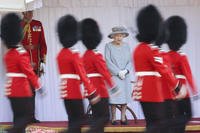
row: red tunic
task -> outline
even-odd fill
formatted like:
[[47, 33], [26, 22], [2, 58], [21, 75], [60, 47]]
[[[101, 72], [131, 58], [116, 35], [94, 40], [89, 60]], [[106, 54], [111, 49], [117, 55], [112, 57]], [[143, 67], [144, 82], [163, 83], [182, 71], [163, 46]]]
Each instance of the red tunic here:
[[[173, 51], [169, 51], [168, 54], [170, 58], [171, 64], [172, 69], [174, 73], [175, 74], [177, 79], [179, 79], [179, 81], [183, 84], [187, 84], [185, 83], [189, 84], [189, 85], [191, 89], [191, 91], [193, 95], [197, 94], [197, 88], [194, 82], [192, 74], [188, 60], [186, 55], [183, 53], [179, 51], [180, 52]], [[189, 91], [187, 95], [186, 97], [189, 97]]]
[[114, 85], [111, 78], [111, 75], [108, 70], [104, 59], [103, 58], [102, 54], [99, 51], [95, 50], [87, 50], [84, 55], [83, 57], [83, 61], [86, 72], [92, 83], [97, 89], [98, 94], [100, 94], [100, 96], [104, 98], [108, 98], [109, 97], [108, 92], [106, 88], [105, 82], [105, 80], [107, 84], [108, 82], [109, 87], [113, 87]]
[[[170, 100], [174, 99], [175, 96], [173, 91], [171, 89], [167, 81], [163, 78], [161, 79], [162, 81], [162, 85], [163, 95], [165, 100]], [[168, 56], [167, 52], [161, 50], [160, 52], [163, 58], [163, 64], [167, 66], [169, 70], [170, 68], [172, 72], [173, 72], [171, 68], [171, 63], [169, 55]]]
[[5, 54], [4, 59], [6, 67], [7, 73], [7, 82], [11, 81], [11, 86], [9, 87], [11, 90], [9, 95], [7, 96], [10, 97], [32, 97], [32, 92], [30, 86], [30, 82], [35, 89], [39, 89], [40, 87], [40, 85], [38, 81], [38, 78], [33, 71], [33, 69], [31, 66], [30, 62], [30, 58], [28, 54], [24, 48], [22, 47], [18, 47], [20, 48], [15, 48], [9, 49], [9, 51]]
[[80, 83], [81, 85], [82, 81], [85, 87], [85, 95], [86, 97], [89, 96], [95, 92], [96, 90], [90, 82], [90, 81], [87, 77], [82, 61], [77, 50], [67, 48], [63, 48], [59, 53], [57, 57], [58, 69], [59, 69], [60, 77], [62, 81], [62, 85], [64, 85], [65, 86], [61, 92], [62, 94], [62, 91], [66, 91], [66, 95], [60, 97], [67, 99], [82, 99], [83, 97], [80, 88]]
[[[33, 19], [30, 23], [30, 31], [29, 28], [24, 28], [24, 37], [22, 41], [22, 43], [24, 47], [28, 52], [30, 56], [31, 62], [32, 65], [35, 71], [38, 71], [41, 60], [46, 60], [44, 59], [45, 57], [47, 52], [47, 48], [45, 39], [43, 27], [40, 21], [34, 20]], [[26, 25], [23, 20], [22, 23], [23, 28]]]
[[164, 100], [161, 82], [161, 77], [163, 78], [168, 82], [171, 89], [171, 90], [175, 89], [178, 84], [178, 82], [176, 78], [175, 78], [170, 70], [167, 66], [163, 64], [163, 58], [159, 51], [158, 47], [154, 45], [144, 43], [140, 43], [135, 49], [133, 56], [136, 75], [138, 79], [138, 81], [142, 88], [141, 91], [141, 96], [143, 96], [139, 99], [138, 100], [146, 102], [163, 102]]

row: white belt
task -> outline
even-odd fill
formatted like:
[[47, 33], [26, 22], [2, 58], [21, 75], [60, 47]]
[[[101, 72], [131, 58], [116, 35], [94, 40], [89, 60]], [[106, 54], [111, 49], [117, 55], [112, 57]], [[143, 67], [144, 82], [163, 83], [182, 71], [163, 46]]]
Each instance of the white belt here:
[[152, 71], [140, 71], [142, 72], [137, 72], [135, 73], [137, 77], [138, 76], [155, 76], [160, 77], [162, 76], [158, 73], [160, 72]]
[[91, 78], [92, 77], [101, 77], [103, 76], [99, 73], [89, 73], [91, 74], [87, 74], [87, 77]]
[[22, 77], [26, 78], [27, 76], [23, 73], [6, 73], [6, 76], [9, 77]]
[[176, 78], [181, 79], [185, 79], [187, 78], [183, 75], [175, 75]]
[[75, 79], [80, 80], [80, 79], [79, 75], [75, 74], [61, 74], [60, 77], [61, 79], [65, 78], [70, 79]]

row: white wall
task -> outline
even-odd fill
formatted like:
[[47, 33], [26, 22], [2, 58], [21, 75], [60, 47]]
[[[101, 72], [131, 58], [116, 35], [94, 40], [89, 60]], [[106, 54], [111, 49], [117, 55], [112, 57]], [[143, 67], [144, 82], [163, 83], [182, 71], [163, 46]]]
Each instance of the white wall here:
[[[196, 83], [200, 83], [200, 76], [199, 74], [200, 62], [197, 57], [200, 57], [200, 47], [198, 44], [198, 38], [200, 34], [199, 26], [200, 22], [199, 11], [200, 13], [200, 1], [196, 0], [66, 0], [44, 0], [44, 7], [34, 12], [34, 18], [42, 21], [44, 27], [46, 39], [48, 47], [48, 51], [46, 69], [46, 74], [43, 78], [44, 84], [48, 92], [47, 96], [42, 98], [38, 96], [37, 99], [37, 115], [40, 120], [49, 121], [59, 121], [66, 120], [67, 118], [62, 102], [59, 98], [59, 94], [58, 83], [59, 83], [55, 59], [57, 54], [61, 47], [60, 47], [56, 33], [56, 24], [58, 19], [63, 15], [67, 14], [71, 14], [75, 15], [78, 20], [88, 17], [92, 17], [98, 21], [104, 36], [103, 40], [99, 46], [99, 50], [104, 54], [104, 47], [106, 42], [111, 41], [106, 37], [111, 31], [111, 27], [118, 25], [124, 25], [129, 29], [130, 35], [126, 40], [130, 45], [133, 50], [137, 43], [134, 37], [134, 31], [136, 31], [135, 20], [135, 16], [137, 15], [137, 11], [143, 6], [149, 3], [153, 3], [157, 5], [165, 18], [166, 18], [172, 15], [179, 15], [185, 18], [188, 24], [189, 34], [187, 44], [184, 48], [185, 53], [188, 55], [194, 75]], [[8, 100], [3, 95], [3, 86], [4, 72], [2, 64], [2, 60], [0, 60], [0, 121], [12, 121], [12, 115], [9, 104]], [[138, 118], [144, 118], [140, 107], [137, 102], [134, 101], [128, 105], [133, 108]], [[194, 108], [194, 117], [200, 117], [200, 100], [196, 101], [193, 101]], [[78, 47], [83, 54], [85, 49], [80, 42], [74, 47]], [[3, 49], [1, 44], [0, 47], [0, 57], [4, 56], [3, 55]], [[129, 118], [132, 119], [132, 118], [129, 113]], [[134, 75], [132, 78], [134, 79]]]

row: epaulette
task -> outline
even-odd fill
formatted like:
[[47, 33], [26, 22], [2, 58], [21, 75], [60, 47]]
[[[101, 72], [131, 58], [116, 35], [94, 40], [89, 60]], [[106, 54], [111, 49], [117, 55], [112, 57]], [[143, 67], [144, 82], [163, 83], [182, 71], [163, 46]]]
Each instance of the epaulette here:
[[70, 48], [70, 49], [72, 52], [73, 53], [80, 53], [80, 51], [79, 50], [74, 48]]
[[33, 31], [36, 32], [41, 32], [42, 31], [42, 27], [40, 25], [38, 26], [39, 25], [34, 25], [32, 28]]
[[162, 65], [163, 63], [163, 58], [161, 57], [154, 57], [154, 61], [157, 62], [161, 63]]
[[149, 44], [149, 46], [153, 49], [158, 49], [159, 47], [153, 44]]
[[101, 54], [101, 52], [99, 50], [95, 49], [93, 49], [93, 52], [96, 54]]
[[158, 48], [159, 52], [162, 53], [166, 53], [167, 51], [161, 48]]
[[19, 47], [15, 49], [21, 54], [23, 54], [27, 52], [24, 48], [23, 46], [19, 46]]
[[185, 55], [184, 56], [187, 54], [181, 51], [183, 50], [178, 50], [180, 51], [176, 51], [181, 55]]

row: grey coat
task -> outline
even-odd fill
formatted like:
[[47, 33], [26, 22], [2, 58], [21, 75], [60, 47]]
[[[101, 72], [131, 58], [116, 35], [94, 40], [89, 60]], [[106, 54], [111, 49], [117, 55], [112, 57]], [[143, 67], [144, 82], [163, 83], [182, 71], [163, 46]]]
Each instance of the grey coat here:
[[105, 57], [107, 66], [112, 76], [113, 80], [117, 86], [118, 86], [121, 91], [119, 95], [114, 97], [110, 97], [110, 103], [113, 104], [127, 104], [131, 99], [131, 89], [132, 91], [131, 85], [130, 74], [127, 74], [125, 79], [121, 80], [118, 76], [119, 71], [126, 69], [130, 72], [132, 70], [131, 55], [130, 48], [127, 43], [124, 43], [124, 42], [120, 45], [119, 46], [112, 44], [112, 42], [108, 43], [107, 43], [105, 47]]

